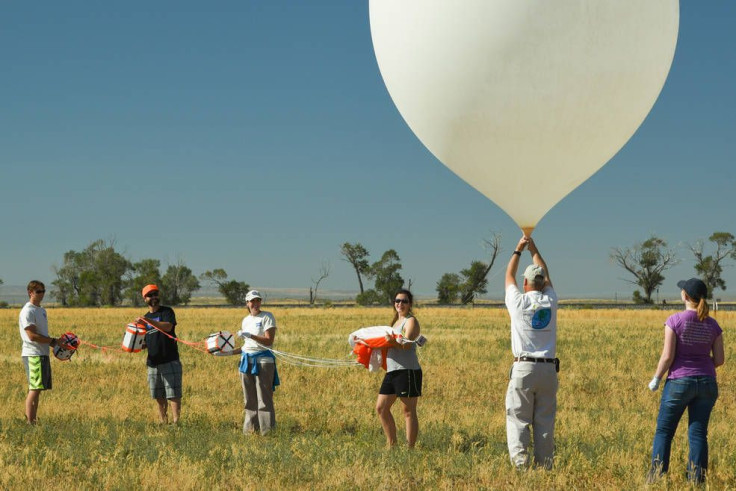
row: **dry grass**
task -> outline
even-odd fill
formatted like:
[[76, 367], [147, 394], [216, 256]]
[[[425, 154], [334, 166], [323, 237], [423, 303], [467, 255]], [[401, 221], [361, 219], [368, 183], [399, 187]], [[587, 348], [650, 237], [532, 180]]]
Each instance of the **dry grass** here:
[[[373, 407], [381, 376], [362, 369], [318, 369], [279, 364], [282, 386], [275, 392], [278, 428], [267, 437], [241, 435], [242, 401], [235, 358], [214, 358], [182, 345], [185, 390], [182, 424], [177, 427], [155, 425], [155, 405], [147, 394], [144, 355], [97, 351], [83, 346], [71, 362], [53, 362], [55, 389], [42, 395], [39, 426], [29, 427], [22, 422], [26, 384], [20, 357], [16, 310], [0, 310], [0, 361], [6, 377], [0, 384], [0, 459], [5, 470], [0, 477], [0, 489], [47, 487], [51, 479], [73, 489], [288, 489], [307, 488], [412, 489], [642, 489], [655, 423], [659, 397], [645, 389], [660, 353], [666, 311], [562, 310], [559, 316], [559, 355], [562, 361], [557, 432], [557, 459], [554, 471], [512, 472], [505, 445], [504, 397], [511, 354], [506, 311], [498, 309], [460, 309], [424, 308], [416, 313], [430, 342], [419, 354], [425, 374], [425, 393], [419, 405], [420, 433], [417, 450], [411, 452], [402, 447], [388, 452]], [[389, 309], [359, 308], [344, 309], [273, 308], [279, 327], [276, 348], [284, 351], [340, 359], [348, 355], [347, 335], [356, 328], [390, 321]], [[733, 349], [726, 331], [727, 363], [719, 372], [720, 395], [710, 426], [711, 466], [709, 485], [714, 489], [729, 489], [736, 480], [734, 380], [730, 364]], [[48, 309], [52, 334], [70, 330], [94, 344], [119, 346], [126, 325], [140, 310], [122, 309]], [[177, 309], [180, 337], [196, 341], [219, 329], [235, 331], [243, 315], [242, 310], [210, 308]], [[683, 477], [687, 447], [685, 423], [681, 424], [673, 449], [671, 476], [653, 489], [687, 487]], [[736, 319], [734, 313], [720, 312], [718, 320], [727, 332]]]

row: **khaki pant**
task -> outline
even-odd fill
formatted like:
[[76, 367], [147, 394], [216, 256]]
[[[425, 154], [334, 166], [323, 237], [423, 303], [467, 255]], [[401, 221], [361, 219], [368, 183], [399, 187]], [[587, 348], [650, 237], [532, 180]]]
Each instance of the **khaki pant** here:
[[553, 465], [554, 447], [554, 427], [555, 423], [558, 381], [554, 363], [520, 362], [514, 362], [511, 373], [506, 398], [507, 443], [512, 464], [518, 467], [527, 467], [530, 463], [529, 450], [532, 444], [531, 435], [533, 430], [534, 464], [550, 469]]
[[243, 428], [244, 433], [260, 432], [263, 436], [276, 426], [273, 399], [273, 385], [275, 369], [275, 363], [259, 360], [259, 368], [260, 372], [258, 376], [240, 373], [244, 397], [245, 413]]

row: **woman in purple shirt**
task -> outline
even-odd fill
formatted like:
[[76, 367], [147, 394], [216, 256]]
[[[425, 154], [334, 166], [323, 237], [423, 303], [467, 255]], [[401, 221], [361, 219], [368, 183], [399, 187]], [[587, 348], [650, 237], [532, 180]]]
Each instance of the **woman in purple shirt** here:
[[703, 483], [708, 465], [708, 450], [707, 433], [709, 418], [718, 396], [715, 368], [724, 363], [724, 348], [721, 329], [717, 322], [708, 315], [707, 287], [700, 279], [694, 278], [678, 282], [685, 310], [669, 317], [665, 324], [665, 338], [663, 350], [653, 379], [649, 384], [650, 390], [656, 391], [663, 375], [669, 370], [662, 395], [653, 444], [651, 467], [647, 481], [652, 482], [668, 471], [672, 441], [680, 419], [687, 408], [689, 419], [688, 425], [689, 455], [687, 469], [689, 481]]

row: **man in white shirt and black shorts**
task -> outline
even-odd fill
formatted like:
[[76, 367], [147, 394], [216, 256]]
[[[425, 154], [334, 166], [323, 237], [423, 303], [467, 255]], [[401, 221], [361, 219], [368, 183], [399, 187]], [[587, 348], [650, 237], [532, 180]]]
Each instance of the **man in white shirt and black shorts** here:
[[[556, 356], [557, 307], [558, 301], [550, 280], [547, 267], [532, 238], [524, 236], [519, 242], [508, 264], [505, 282], [505, 303], [511, 317], [511, 342], [514, 361], [510, 374], [506, 400], [507, 441], [512, 464], [519, 469], [523, 469], [533, 464], [548, 469], [552, 468], [554, 453], [554, 429], [556, 414], [559, 362]], [[523, 284], [524, 293], [520, 292], [515, 279], [521, 254], [527, 246], [534, 262], [525, 269]], [[529, 453], [533, 431], [533, 462]]]

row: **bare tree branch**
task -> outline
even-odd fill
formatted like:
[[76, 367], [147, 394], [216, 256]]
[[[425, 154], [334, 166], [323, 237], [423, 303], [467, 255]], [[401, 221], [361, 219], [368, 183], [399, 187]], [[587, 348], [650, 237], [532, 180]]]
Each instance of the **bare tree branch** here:
[[486, 250], [490, 251], [490, 259], [488, 265], [476, 260], [472, 262], [470, 267], [460, 272], [466, 278], [466, 282], [462, 287], [461, 298], [461, 302], [464, 306], [472, 302], [478, 294], [482, 294], [486, 292], [487, 281], [487, 276], [491, 270], [500, 251], [501, 235], [495, 231], [490, 239], [484, 239], [484, 246]]
[[310, 287], [309, 292], [310, 297], [309, 299], [310, 305], [314, 305], [317, 300], [317, 293], [321, 282], [328, 277], [331, 271], [331, 264], [327, 261], [323, 261], [319, 271], [319, 277], [315, 280], [313, 277], [312, 280], [313, 286]]

